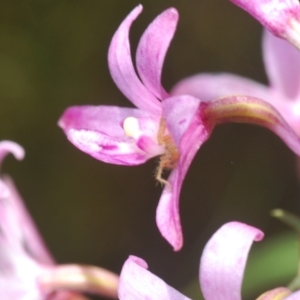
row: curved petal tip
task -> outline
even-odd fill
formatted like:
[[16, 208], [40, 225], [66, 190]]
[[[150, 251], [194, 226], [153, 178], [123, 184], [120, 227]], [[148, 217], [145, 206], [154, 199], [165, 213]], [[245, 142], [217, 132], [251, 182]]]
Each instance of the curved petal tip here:
[[0, 162], [2, 161], [5, 156], [9, 153], [12, 153], [16, 159], [21, 160], [24, 158], [25, 154], [25, 152], [23, 148], [18, 144], [12, 141], [6, 141], [6, 140], [0, 142]]
[[242, 282], [249, 251], [253, 241], [260, 241], [264, 235], [259, 229], [239, 222], [229, 222], [221, 227], [211, 238], [206, 245], [203, 252], [200, 263], [200, 269], [199, 276], [203, 294], [206, 300], [207, 299], [240, 300]]

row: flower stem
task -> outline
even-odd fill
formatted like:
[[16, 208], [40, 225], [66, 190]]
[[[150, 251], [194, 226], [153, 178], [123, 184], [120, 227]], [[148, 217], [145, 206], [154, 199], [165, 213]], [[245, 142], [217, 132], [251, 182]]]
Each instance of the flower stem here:
[[[46, 292], [50, 293], [54, 291], [65, 290], [89, 293], [109, 297], [114, 299], [118, 298], [117, 292], [118, 280], [118, 276], [110, 271], [97, 267], [93, 266], [81, 265], [60, 265], [54, 268], [47, 271], [44, 275], [39, 278], [39, 283], [42, 289]], [[72, 298], [71, 296], [70, 300], [72, 299], [76, 300], [77, 298]], [[80, 298], [77, 299], [81, 300]]]
[[293, 214], [285, 211], [281, 209], [275, 209], [271, 211], [271, 215], [286, 224], [297, 232], [298, 240], [298, 262], [297, 275], [288, 286], [288, 288], [292, 291], [294, 291], [300, 289], [300, 218]]

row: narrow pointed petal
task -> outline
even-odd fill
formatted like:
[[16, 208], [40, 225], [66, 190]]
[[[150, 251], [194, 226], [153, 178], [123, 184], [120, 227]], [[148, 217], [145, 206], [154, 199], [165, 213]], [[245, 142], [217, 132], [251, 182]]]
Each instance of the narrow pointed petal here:
[[202, 292], [206, 300], [241, 300], [241, 288], [244, 271], [249, 251], [253, 241], [259, 241], [263, 238], [263, 234], [260, 230], [242, 223], [236, 222], [231, 222], [224, 225], [214, 234], [205, 247], [201, 258], [199, 275]]
[[145, 31], [141, 38], [137, 48], [136, 57], [136, 61], [138, 73], [144, 84], [157, 98], [162, 99], [166, 98], [167, 94], [161, 85], [161, 74], [164, 61], [167, 50], [175, 32], [178, 20], [178, 13], [176, 9], [172, 8], [166, 10], [156, 18], [154, 20]]
[[189, 299], [165, 283], [164, 281], [147, 270], [147, 266], [146, 262], [139, 258], [134, 256], [130, 256], [124, 264], [120, 276], [120, 280], [118, 294], [120, 300], [139, 300], [143, 299], [152, 300], [187, 300]]
[[219, 123], [230, 122], [236, 122], [256, 124], [268, 128], [280, 137], [291, 150], [299, 156], [300, 154], [300, 139], [291, 127], [285, 121], [275, 108], [268, 103], [260, 99], [248, 96], [230, 96], [210, 101], [205, 103], [206, 108], [203, 108], [203, 117], [205, 121], [214, 125]]
[[142, 83], [139, 79], [134, 69], [131, 57], [131, 53], [129, 39], [129, 32], [132, 22], [135, 20], [142, 10], [142, 6], [139, 5], [129, 14], [121, 24], [114, 35], [111, 42], [108, 53], [108, 62], [111, 75], [115, 83], [123, 94], [135, 105], [139, 108], [152, 111], [159, 112], [160, 108], [159, 102], [155, 97]]
[[179, 197], [183, 181], [192, 160], [202, 144], [208, 139], [211, 129], [203, 124], [200, 117], [200, 100], [189, 96], [177, 96], [179, 97], [168, 98], [162, 102], [163, 109], [167, 124], [168, 129], [174, 140], [179, 150], [180, 156], [178, 164], [169, 176], [168, 181], [170, 186], [165, 186], [157, 208], [156, 217], [157, 225], [161, 233], [165, 238], [173, 247], [176, 252], [182, 247], [183, 242], [180, 218], [179, 213]]
[[[282, 39], [276, 37], [268, 31], [265, 31], [263, 37], [263, 55], [265, 66], [265, 68], [269, 78], [271, 86], [278, 91], [287, 98], [286, 101], [290, 99], [295, 99], [299, 96], [300, 90], [300, 52], [288, 42]], [[249, 93], [251, 96], [257, 96], [255, 95]]]
[[[157, 117], [153, 117], [150, 113], [136, 109], [105, 106], [75, 106], [67, 109], [64, 113], [59, 121], [59, 125], [63, 129], [71, 143], [84, 152], [99, 160], [109, 163], [125, 165], [135, 165], [143, 163], [150, 158], [158, 154], [147, 153], [140, 149], [133, 138], [126, 136], [123, 126], [125, 119], [129, 117], [140, 118], [148, 118], [149, 122], [157, 123]], [[152, 127], [156, 126], [154, 123]]]

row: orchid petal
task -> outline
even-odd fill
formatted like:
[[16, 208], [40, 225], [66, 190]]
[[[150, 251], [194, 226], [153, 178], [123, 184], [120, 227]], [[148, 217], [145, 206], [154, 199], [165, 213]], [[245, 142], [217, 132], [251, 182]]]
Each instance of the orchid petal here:
[[[24, 247], [23, 243], [26, 243], [27, 248], [30, 252], [30, 254], [35, 255], [38, 260], [42, 263], [48, 264], [52, 264], [53, 262], [52, 258], [44, 244], [17, 191], [12, 181], [8, 178], [4, 178], [0, 181], [2, 189], [0, 200], [0, 208], [1, 220], [0, 224], [2, 233], [5, 233], [7, 241], [6, 242], [10, 241], [14, 243], [19, 242], [21, 247]], [[9, 141], [2, 141], [0, 144], [0, 163], [8, 152], [10, 152], [18, 159], [23, 159], [25, 153], [23, 148], [15, 142]]]
[[130, 256], [124, 264], [120, 275], [119, 288], [118, 293], [120, 300], [139, 300], [143, 299], [152, 300], [187, 300], [189, 299], [165, 283], [164, 281], [147, 270], [147, 265], [145, 261], [137, 257], [133, 256]]
[[[30, 256], [44, 265], [53, 265], [54, 261], [38, 231], [25, 206], [13, 182], [10, 178], [4, 178], [4, 181], [10, 192], [10, 196], [6, 200], [5, 206], [9, 209], [9, 212], [13, 217], [12, 223], [14, 223], [20, 232], [22, 247], [26, 246], [26, 250]], [[11, 229], [14, 226], [10, 226]]]
[[[35, 256], [47, 263], [51, 264], [52, 260], [48, 255], [47, 250], [43, 249], [44, 244], [38, 244], [37, 233], [34, 227], [30, 228], [33, 224], [28, 215], [24, 215], [22, 204], [18, 203], [18, 199], [14, 197], [13, 192], [6, 179], [4, 179], [4, 183], [10, 191], [8, 197], [0, 199], [0, 264], [1, 268], [0, 285], [1, 295], [5, 295], [6, 298], [14, 300], [21, 299], [41, 299], [41, 292], [36, 279], [44, 271], [45, 267], [35, 261]], [[31, 240], [35, 243], [30, 245]], [[31, 234], [29, 237], [27, 233]], [[26, 219], [28, 216], [29, 220]]]
[[272, 101], [272, 104], [276, 98], [276, 94], [272, 95], [272, 91], [267, 87], [250, 79], [240, 76], [228, 73], [202, 73], [204, 74], [199, 74], [188, 77], [182, 80], [173, 87], [171, 91], [171, 96], [184, 95], [188, 95], [193, 96], [201, 100], [206, 102], [215, 99], [229, 95], [235, 95], [239, 94], [248, 95], [259, 98]]
[[299, 3], [297, 0], [254, 0], [250, 1], [246, 0], [230, 0], [234, 3], [239, 6], [250, 14], [260, 22], [264, 26], [274, 34], [278, 36], [282, 36], [286, 32], [289, 19], [298, 15]]
[[218, 299], [227, 300], [241, 300], [241, 288], [244, 271], [249, 251], [253, 241], [260, 241], [263, 237], [264, 234], [259, 230], [255, 228], [239, 222], [231, 222], [222, 226], [211, 238], [205, 247], [201, 258], [199, 276], [203, 295], [206, 300], [214, 300]]
[[[276, 37], [269, 32], [265, 30], [263, 37], [263, 55], [265, 67], [267, 73], [271, 84], [274, 89], [278, 90], [281, 94], [286, 96], [286, 101], [295, 99], [299, 96], [300, 90], [300, 55], [299, 51], [288, 42]], [[251, 94], [253, 96], [257, 96], [252, 94]]]
[[140, 40], [137, 48], [136, 57], [136, 61], [138, 73], [144, 84], [157, 98], [162, 99], [166, 98], [167, 94], [161, 85], [161, 76], [163, 64], [167, 50], [175, 32], [178, 20], [178, 14], [177, 9], [171, 8], [166, 10], [161, 14], [155, 18], [153, 22], [147, 27]]
[[136, 143], [134, 141], [130, 142], [130, 140], [126, 141], [118, 140], [111, 137], [101, 132], [94, 131], [81, 129], [81, 130], [72, 129], [67, 132], [67, 137], [69, 141], [82, 151], [99, 160], [108, 163], [120, 165], [137, 165], [141, 164], [145, 162], [152, 157], [137, 147]]
[[126, 17], [117, 30], [113, 37], [109, 48], [108, 57], [108, 62], [111, 75], [115, 83], [123, 94], [134, 104], [138, 107], [138, 108], [156, 112], [160, 111], [159, 101], [154, 96], [142, 83], [137, 76], [132, 63], [129, 40], [129, 30], [133, 21], [135, 20], [142, 10], [142, 5], [139, 5]]
[[104, 106], [75, 106], [67, 109], [64, 113], [59, 122], [60, 127], [64, 130], [68, 138], [76, 147], [97, 159], [105, 162], [124, 165], [135, 165], [143, 163], [150, 158], [158, 154], [156, 153], [147, 153], [140, 149], [133, 138], [126, 136], [123, 126], [125, 119], [129, 117], [140, 118], [144, 120], [141, 124], [147, 133], [153, 135], [154, 130], [157, 126], [159, 116], [155, 117], [148, 112], [136, 109]]
[[179, 213], [179, 197], [182, 184], [185, 176], [192, 160], [202, 144], [208, 139], [211, 129], [203, 124], [200, 118], [200, 101], [194, 97], [186, 96], [177, 96], [179, 97], [168, 98], [162, 102], [163, 109], [167, 124], [168, 129], [176, 144], [179, 150], [180, 156], [177, 167], [172, 171], [168, 179], [169, 186], [166, 186], [159, 201], [156, 214], [156, 222], [161, 233], [172, 246], [176, 252], [182, 247], [183, 241]]
[[288, 147], [298, 155], [300, 155], [300, 139], [290, 126], [285, 121], [275, 108], [265, 101], [249, 96], [228, 96], [205, 103], [206, 108], [203, 108], [203, 117], [212, 124], [216, 124], [226, 122], [231, 122], [250, 123], [263, 126], [269, 129], [279, 136], [284, 141]]
[[300, 290], [299, 290], [295, 292], [288, 296], [289, 297], [284, 298], [284, 300], [299, 300], [300, 298]]
[[8, 153], [12, 153], [15, 157], [16, 159], [21, 160], [24, 158], [25, 152], [23, 148], [18, 144], [14, 142], [10, 141], [1, 141], [0, 144], [0, 163], [1, 163], [3, 159]]

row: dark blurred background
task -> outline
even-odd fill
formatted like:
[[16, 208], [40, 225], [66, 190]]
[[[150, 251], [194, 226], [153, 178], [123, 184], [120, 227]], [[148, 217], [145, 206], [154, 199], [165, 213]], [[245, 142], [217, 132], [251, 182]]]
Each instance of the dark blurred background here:
[[[267, 237], [260, 245], [254, 246], [254, 253], [258, 253], [260, 247], [269, 247], [268, 239], [275, 239], [275, 246], [282, 246], [282, 242], [276, 242], [277, 236], [286, 234], [285, 227], [268, 215], [272, 208], [281, 207], [299, 214], [299, 185], [297, 181], [294, 154], [272, 133], [262, 128], [250, 125], [230, 124], [218, 126], [209, 140], [200, 149], [185, 180], [181, 196], [181, 215], [185, 242], [182, 251], [175, 253], [159, 233], [155, 223], [155, 211], [162, 188], [155, 183], [154, 176], [157, 160], [152, 160], [138, 167], [129, 167], [109, 165], [95, 160], [72, 146], [57, 125], [57, 121], [66, 107], [77, 104], [131, 106], [130, 102], [124, 97], [111, 80], [107, 65], [107, 52], [111, 37], [123, 19], [140, 2], [134, 1], [68, 0], [0, 1], [0, 138], [18, 141], [26, 150], [26, 159], [20, 163], [9, 157], [2, 170], [13, 177], [37, 225], [58, 263], [74, 262], [97, 265], [118, 272], [129, 254], [140, 256], [148, 262], [150, 270], [178, 289], [184, 290], [198, 275], [199, 260], [203, 246], [214, 231], [226, 221], [239, 220], [258, 227], [266, 233]], [[132, 48], [134, 52], [140, 36], [149, 22], [165, 9], [171, 6], [176, 7], [180, 14], [180, 22], [165, 62], [162, 81], [167, 90], [182, 78], [196, 73], [226, 71], [249, 77], [260, 82], [267, 83], [261, 55], [261, 25], [227, 0], [143, 0], [144, 11], [133, 25], [131, 33]], [[245, 299], [289, 280], [296, 268], [297, 258], [295, 254], [289, 263], [289, 271], [280, 277], [280, 266], [270, 273], [278, 273], [279, 277], [271, 282], [266, 273], [262, 279], [260, 270], [253, 271], [258, 282], [254, 285], [248, 277]], [[285, 267], [287, 254], [280, 252], [280, 258], [270, 262], [269, 269], [282, 259]], [[195, 299], [200, 299], [194, 289], [187, 289], [187, 293]], [[268, 266], [259, 265], [261, 269], [267, 270]], [[291, 246], [297, 243], [291, 239]]]

